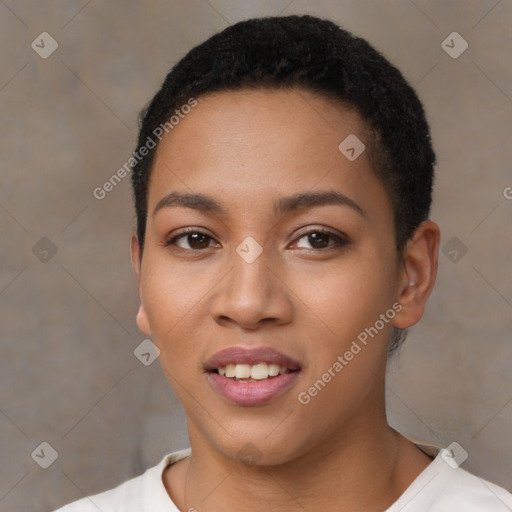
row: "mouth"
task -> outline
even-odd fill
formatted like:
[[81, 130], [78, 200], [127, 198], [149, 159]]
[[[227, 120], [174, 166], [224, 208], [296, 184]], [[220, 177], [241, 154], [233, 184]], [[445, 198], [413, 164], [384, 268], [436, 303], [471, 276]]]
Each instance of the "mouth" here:
[[216, 354], [205, 364], [204, 368], [210, 383], [216, 392], [229, 402], [242, 406], [249, 406], [262, 405], [271, 401], [288, 391], [295, 383], [301, 371], [300, 365], [289, 357], [271, 348], [264, 347], [249, 349], [238, 347], [232, 347]]
[[264, 362], [251, 365], [241, 363], [229, 364], [218, 368], [212, 371], [231, 380], [237, 381], [250, 382], [256, 382], [274, 378], [289, 373], [299, 371], [299, 369], [293, 369], [276, 364]]

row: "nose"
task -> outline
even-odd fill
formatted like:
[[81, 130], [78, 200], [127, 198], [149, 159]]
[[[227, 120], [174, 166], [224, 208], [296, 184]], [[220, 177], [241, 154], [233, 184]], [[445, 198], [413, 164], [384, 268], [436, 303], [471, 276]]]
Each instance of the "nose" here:
[[292, 321], [293, 314], [293, 305], [290, 291], [279, 276], [279, 268], [273, 268], [272, 263], [264, 251], [255, 261], [249, 262], [244, 259], [234, 250], [228, 262], [229, 270], [216, 287], [210, 303], [210, 314], [219, 325], [235, 325], [245, 330], [255, 330], [267, 324], [283, 325]]

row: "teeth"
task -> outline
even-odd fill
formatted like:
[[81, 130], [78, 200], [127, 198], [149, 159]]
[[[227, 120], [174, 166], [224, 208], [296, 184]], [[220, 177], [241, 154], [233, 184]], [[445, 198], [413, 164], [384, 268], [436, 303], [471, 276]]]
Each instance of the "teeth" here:
[[235, 377], [238, 379], [245, 379], [250, 378], [251, 374], [251, 366], [247, 364], [238, 364], [236, 365], [235, 366]]
[[269, 375], [269, 371], [267, 363], [259, 363], [257, 364], [252, 366], [251, 371], [251, 375], [250, 375], [252, 379], [259, 380], [266, 379]]
[[269, 364], [262, 362], [254, 365], [244, 364], [229, 364], [224, 367], [220, 367], [217, 369], [219, 374], [229, 378], [259, 380], [263, 380], [269, 377], [275, 377], [281, 374], [289, 373], [290, 371], [287, 367], [274, 364]]
[[278, 375], [280, 371], [280, 369], [279, 365], [274, 364], [270, 364], [269, 366], [268, 364], [268, 374], [273, 377]]

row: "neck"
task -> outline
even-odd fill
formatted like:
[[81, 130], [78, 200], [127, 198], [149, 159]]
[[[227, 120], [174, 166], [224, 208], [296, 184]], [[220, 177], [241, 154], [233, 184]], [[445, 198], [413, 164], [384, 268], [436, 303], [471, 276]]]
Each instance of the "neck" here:
[[190, 433], [192, 456], [182, 461], [181, 473], [176, 472], [174, 482], [165, 483], [176, 504], [183, 510], [199, 510], [208, 512], [222, 510], [279, 510], [283, 512], [301, 510], [318, 511], [332, 510], [334, 503], [343, 505], [343, 512], [383, 510], [392, 505], [431, 460], [388, 425], [383, 410], [377, 415], [373, 412], [371, 419], [364, 415], [355, 419], [327, 439], [289, 462], [272, 466], [248, 466], [220, 454], [192, 429]]

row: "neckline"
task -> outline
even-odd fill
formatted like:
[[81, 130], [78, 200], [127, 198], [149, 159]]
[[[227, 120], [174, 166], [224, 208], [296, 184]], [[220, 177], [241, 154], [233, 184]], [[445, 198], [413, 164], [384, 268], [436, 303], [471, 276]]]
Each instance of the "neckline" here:
[[[437, 446], [423, 443], [408, 438], [415, 446], [432, 460], [414, 479], [398, 498], [385, 512], [394, 512], [398, 506], [402, 506], [415, 497], [410, 495], [414, 493], [414, 489], [433, 471], [434, 471], [438, 464], [435, 462], [439, 460], [441, 453], [441, 448]], [[191, 456], [191, 446], [171, 453], [164, 456], [157, 468], [159, 476], [161, 488], [164, 493], [171, 504], [178, 509], [173, 499], [167, 491], [163, 478], [165, 472], [170, 466], [183, 459]]]

